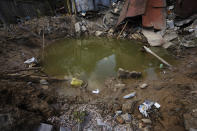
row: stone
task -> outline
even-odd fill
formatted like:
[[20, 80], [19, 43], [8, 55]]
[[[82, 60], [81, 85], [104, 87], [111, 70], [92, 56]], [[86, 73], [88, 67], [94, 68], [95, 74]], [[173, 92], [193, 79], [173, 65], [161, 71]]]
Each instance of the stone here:
[[119, 68], [118, 71], [118, 78], [128, 78], [129, 72], [124, 70], [125, 69]]
[[116, 119], [116, 121], [120, 123], [121, 124], [125, 123], [124, 122], [124, 120], [121, 116], [117, 116]]
[[162, 46], [165, 42], [160, 33], [155, 33], [155, 32], [151, 30], [143, 29], [142, 31], [143, 35], [147, 38], [148, 42], [150, 45], [151, 46]]
[[126, 123], [131, 123], [131, 115], [127, 113], [122, 115], [121, 116]]
[[140, 85], [140, 88], [143, 89], [147, 88], [148, 86], [148, 84], [146, 83], [142, 83], [144, 84]]
[[81, 30], [80, 22], [76, 22], [78, 23], [75, 23], [75, 30], [78, 34]]
[[142, 119], [142, 122], [145, 124], [152, 124], [152, 121], [149, 119]]
[[96, 31], [95, 33], [95, 37], [96, 35], [98, 37], [103, 35], [103, 32], [101, 31]]
[[38, 131], [52, 131], [53, 129], [53, 125], [48, 124], [44, 123], [41, 123], [41, 124], [38, 129]]
[[142, 76], [142, 74], [143, 73], [134, 71], [130, 72], [127, 70], [125, 70], [121, 68], [120, 69], [119, 67], [118, 71], [117, 75], [118, 73], [118, 78], [126, 79], [127, 78], [138, 78]]

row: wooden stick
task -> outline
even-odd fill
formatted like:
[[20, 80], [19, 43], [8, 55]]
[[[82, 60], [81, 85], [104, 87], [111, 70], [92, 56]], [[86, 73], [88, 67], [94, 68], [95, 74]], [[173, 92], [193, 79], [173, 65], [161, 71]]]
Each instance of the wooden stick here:
[[118, 40], [120, 36], [125, 29], [128, 23], [128, 21], [127, 21], [119, 34], [117, 38]]
[[144, 46], [144, 48], [146, 51], [147, 52], [151, 54], [161, 61], [163, 63], [170, 67], [172, 67], [172, 65], [171, 65], [162, 58], [160, 57], [149, 49], [148, 47]]

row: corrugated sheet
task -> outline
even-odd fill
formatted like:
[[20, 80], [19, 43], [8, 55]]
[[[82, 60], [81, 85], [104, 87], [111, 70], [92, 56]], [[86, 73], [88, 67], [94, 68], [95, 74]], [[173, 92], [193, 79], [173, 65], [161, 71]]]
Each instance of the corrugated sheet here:
[[126, 1], [120, 14], [120, 16], [118, 20], [117, 25], [119, 25], [124, 19], [128, 17], [132, 17], [144, 14], [145, 12], [147, 1], [148, 0], [126, 0]]
[[165, 14], [166, 0], [127, 0], [125, 3], [120, 15], [119, 19], [117, 23], [118, 26], [125, 18], [133, 17], [137, 16], [142, 15], [142, 23], [144, 27], [153, 27], [156, 29], [161, 29], [165, 28], [166, 24], [166, 16]]
[[154, 27], [154, 29], [156, 29], [160, 30], [166, 27], [166, 17], [165, 13], [166, 11], [164, 7], [166, 7], [166, 1], [164, 0], [148, 0], [148, 2], [145, 14], [142, 17], [142, 23], [144, 27]]

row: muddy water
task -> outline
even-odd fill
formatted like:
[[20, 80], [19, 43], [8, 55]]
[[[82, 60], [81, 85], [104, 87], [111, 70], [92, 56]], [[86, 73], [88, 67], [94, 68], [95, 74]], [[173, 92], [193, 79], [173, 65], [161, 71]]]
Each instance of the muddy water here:
[[[58, 77], [63, 78], [68, 78], [76, 77], [86, 81], [88, 81], [88, 88], [91, 90], [99, 88], [101, 90], [102, 90], [104, 82], [106, 78], [116, 76], [118, 68], [121, 68], [133, 71], [133, 70], [143, 72], [143, 79], [154, 80], [158, 79], [160, 70], [158, 66], [162, 63], [152, 56], [148, 54], [141, 51], [142, 44], [134, 41], [126, 40], [121, 40], [102, 38], [82, 38], [80, 39], [66, 39], [55, 42], [57, 43], [52, 44], [45, 49], [44, 62], [43, 60], [44, 67], [44, 71], [49, 75]], [[160, 48], [152, 48], [153, 51], [159, 55], [172, 64], [174, 63], [174, 59], [164, 50]]]

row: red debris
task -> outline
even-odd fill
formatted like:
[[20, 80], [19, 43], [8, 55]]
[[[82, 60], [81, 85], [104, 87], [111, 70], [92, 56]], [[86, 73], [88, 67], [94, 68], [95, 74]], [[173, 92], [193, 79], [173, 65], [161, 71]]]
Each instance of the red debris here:
[[154, 27], [154, 29], [156, 29], [160, 30], [166, 27], [166, 12], [165, 14], [166, 10], [165, 9], [166, 5], [166, 1], [164, 0], [148, 0], [148, 4], [147, 5], [145, 14], [142, 17], [142, 25], [145, 27]]
[[156, 29], [160, 29], [158, 30], [165, 28], [166, 24], [166, 16], [165, 14], [166, 0], [127, 0], [124, 5], [122, 11], [121, 11], [119, 19], [117, 23], [117, 27], [125, 18], [132, 17], [133, 17], [137, 16], [142, 15], [142, 23], [144, 27], [153, 27]]
[[117, 25], [118, 25], [123, 21], [124, 21], [125, 18], [129, 17], [133, 17], [141, 15], [145, 13], [146, 8], [147, 0], [126, 0], [126, 1], [120, 14], [120, 16], [118, 20]]

